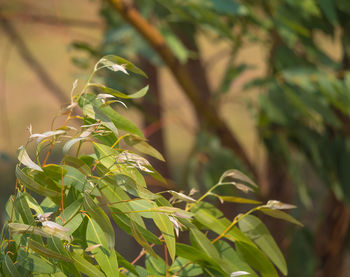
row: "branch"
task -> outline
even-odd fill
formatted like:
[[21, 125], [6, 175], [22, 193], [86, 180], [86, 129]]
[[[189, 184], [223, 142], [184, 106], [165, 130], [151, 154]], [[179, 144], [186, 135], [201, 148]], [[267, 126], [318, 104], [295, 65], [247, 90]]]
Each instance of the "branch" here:
[[51, 15], [41, 15], [20, 13], [18, 14], [14, 14], [8, 15], [2, 14], [1, 13], [0, 18], [8, 19], [12, 19], [14, 17], [20, 17], [21, 20], [28, 21], [36, 23], [41, 23], [51, 25], [66, 25], [72, 27], [91, 28], [95, 28], [99, 29], [103, 26], [100, 22], [90, 21], [92, 20], [76, 19], [64, 18], [58, 17]]
[[14, 27], [11, 22], [4, 18], [0, 18], [0, 23], [5, 33], [12, 42], [17, 49], [20, 55], [23, 59], [30, 67], [36, 74], [42, 83], [49, 91], [60, 103], [65, 104], [70, 102], [70, 100], [65, 93], [61, 89], [54, 81], [42, 66], [36, 59], [32, 54], [27, 46], [24, 41]]
[[217, 111], [217, 108], [210, 103], [208, 103], [200, 97], [200, 91], [193, 82], [186, 66], [181, 64], [166, 44], [165, 40], [161, 33], [144, 18], [131, 4], [127, 4], [122, 0], [108, 0], [114, 8], [127, 22], [133, 26], [154, 49], [159, 55], [170, 70], [178, 83], [195, 108], [196, 112], [202, 116], [208, 128], [215, 132], [224, 146], [233, 150], [236, 154], [255, 177], [258, 177], [257, 171], [247, 154], [237, 139], [226, 124], [220, 117]]

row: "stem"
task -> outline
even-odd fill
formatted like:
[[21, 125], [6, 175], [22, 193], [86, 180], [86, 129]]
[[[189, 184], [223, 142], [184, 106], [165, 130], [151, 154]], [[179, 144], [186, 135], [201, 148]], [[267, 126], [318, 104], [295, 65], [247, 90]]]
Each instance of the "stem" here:
[[50, 148], [43, 162], [42, 166], [46, 166], [45, 165], [53, 149], [54, 145], [54, 144], [55, 143], [51, 142]]

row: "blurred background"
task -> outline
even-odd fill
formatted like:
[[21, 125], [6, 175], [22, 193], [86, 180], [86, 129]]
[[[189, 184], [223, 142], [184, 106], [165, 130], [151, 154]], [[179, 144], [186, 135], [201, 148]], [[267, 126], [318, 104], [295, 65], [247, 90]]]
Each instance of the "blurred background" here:
[[[346, 0], [254, 1], [222, 0], [109, 0], [51, 0], [41, 1], [19, 0], [1, 0], [0, 5], [0, 164], [1, 207], [15, 187], [16, 148], [26, 143], [31, 123], [34, 134], [49, 131], [53, 119], [64, 105], [70, 102], [70, 90], [75, 79], [84, 80], [95, 63], [102, 55], [113, 54], [124, 57], [141, 67], [149, 76], [150, 91], [142, 101], [126, 102], [129, 108], [123, 113], [141, 127], [152, 145], [167, 157], [167, 164], [153, 161], [153, 165], [169, 180], [169, 186], [177, 190], [197, 189], [203, 193], [214, 184], [225, 170], [235, 168], [242, 170], [260, 185], [259, 200], [276, 199], [297, 205], [292, 214], [306, 225], [302, 229], [271, 219], [264, 219], [287, 258], [290, 276], [350, 276], [349, 235], [350, 212], [348, 204], [350, 197], [350, 2]], [[136, 90], [144, 80], [106, 74], [101, 77], [112, 87], [125, 91]], [[217, 203], [228, 217], [232, 217], [245, 207], [241, 205], [223, 205]], [[156, 184], [151, 184], [154, 190], [165, 189]]]

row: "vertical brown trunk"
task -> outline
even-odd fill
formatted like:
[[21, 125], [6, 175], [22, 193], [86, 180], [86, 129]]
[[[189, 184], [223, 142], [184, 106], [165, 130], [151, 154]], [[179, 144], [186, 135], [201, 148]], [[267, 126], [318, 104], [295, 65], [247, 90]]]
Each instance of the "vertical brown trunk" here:
[[344, 202], [337, 200], [333, 193], [330, 193], [325, 211], [326, 213], [324, 219], [321, 224], [320, 224], [315, 237], [315, 249], [319, 262], [317, 269], [315, 273], [315, 277], [342, 276], [344, 255], [345, 253], [345, 246], [350, 220], [350, 209]]

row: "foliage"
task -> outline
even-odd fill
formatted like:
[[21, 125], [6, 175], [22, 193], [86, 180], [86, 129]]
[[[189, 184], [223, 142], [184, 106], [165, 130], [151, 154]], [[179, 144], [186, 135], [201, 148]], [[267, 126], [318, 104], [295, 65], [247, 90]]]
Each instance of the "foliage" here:
[[[251, 65], [238, 63], [237, 58], [246, 45], [251, 44], [262, 46], [266, 53], [266, 74], [261, 78], [253, 80], [245, 86], [245, 91], [251, 88], [258, 89], [262, 92], [254, 111], [257, 129], [264, 144], [269, 161], [273, 161], [272, 167], [277, 184], [274, 187], [271, 179], [266, 181], [271, 184], [269, 194], [291, 190], [291, 183], [297, 192], [298, 200], [306, 206], [303, 215], [311, 213], [329, 224], [326, 214], [331, 214], [337, 207], [324, 205], [323, 209], [314, 209], [315, 203], [312, 198], [317, 196], [317, 202], [328, 194], [337, 199], [338, 205], [348, 205], [350, 197], [348, 165], [350, 161], [349, 134], [349, 69], [350, 65], [349, 24], [350, 5], [348, 0], [266, 1], [246, 1], [216, 0], [196, 1], [164, 0], [144, 1], [138, 0], [137, 7], [144, 17], [155, 22], [153, 26], [161, 31], [173, 53], [181, 63], [186, 63], [192, 56], [202, 62], [199, 50], [189, 49], [183, 42], [184, 33], [188, 32], [193, 37], [204, 30], [215, 41], [224, 41], [228, 46], [229, 57], [224, 76], [219, 85], [209, 96], [212, 102], [220, 103], [221, 97], [228, 92], [230, 87]], [[247, 170], [244, 164], [237, 162], [237, 152], [232, 155], [218, 143], [221, 137], [213, 138], [202, 132], [197, 137], [196, 143], [188, 164], [187, 174], [192, 184], [210, 184], [218, 172], [218, 165], [224, 156], [227, 164], [244, 169], [247, 174], [253, 173]], [[122, 39], [129, 37], [136, 37], [145, 45], [134, 28], [126, 24], [110, 7], [104, 13], [109, 28], [106, 34], [103, 51], [122, 45]], [[307, 226], [315, 245], [324, 245], [325, 251], [332, 248], [327, 243], [340, 245], [339, 249], [344, 249], [349, 230], [346, 218], [342, 218], [340, 214], [331, 216], [334, 228], [339, 228], [335, 221], [343, 225], [345, 235], [332, 237], [337, 232], [329, 228], [329, 234], [316, 238], [324, 230], [318, 231], [313, 220]], [[308, 255], [295, 266], [296, 276], [311, 276], [318, 266], [322, 267], [327, 264], [325, 257], [334, 261], [344, 260], [335, 253], [316, 253], [316, 256]], [[153, 51], [142, 51], [151, 47], [140, 47], [130, 39], [127, 49], [129, 55], [146, 57], [152, 62], [156, 61]], [[333, 266], [333, 270], [326, 271], [321, 268], [324, 276], [341, 274], [333, 271], [342, 267], [336, 262], [330, 262]], [[291, 245], [304, 250], [303, 240], [295, 239]], [[307, 263], [310, 270], [301, 273], [299, 268]], [[206, 157], [207, 163], [203, 162], [202, 155]], [[263, 179], [270, 172], [263, 172]], [[291, 199], [295, 196], [290, 193], [287, 197]]]
[[[169, 191], [154, 193], [147, 189], [144, 175], [149, 175], [161, 181], [166, 182], [141, 154], [145, 154], [163, 160], [162, 156], [156, 149], [149, 145], [138, 128], [112, 108], [112, 103], [121, 104], [120, 99], [141, 97], [147, 92], [147, 87], [133, 94], [127, 94], [93, 82], [94, 75], [104, 68], [126, 74], [133, 73], [146, 77], [145, 73], [133, 64], [119, 57], [109, 55], [100, 59], [80, 93], [73, 96], [71, 104], [60, 113], [66, 117], [63, 126], [40, 134], [31, 134], [27, 145], [19, 147], [18, 158], [20, 163], [16, 167], [17, 180], [15, 194], [11, 196], [6, 206], [8, 220], [3, 227], [1, 250], [1, 273], [6, 276], [122, 276], [197, 276], [203, 274], [207, 276], [239, 276], [248, 274], [252, 276], [278, 276], [276, 268], [283, 274], [287, 275], [287, 267], [284, 258], [265, 225], [253, 213], [259, 212], [300, 225], [294, 218], [281, 210], [295, 208], [274, 200], [261, 205], [258, 201], [239, 196], [238, 192], [245, 194], [259, 189], [252, 180], [237, 170], [227, 170], [209, 191], [196, 200], [192, 191], [187, 195], [181, 192]], [[119, 243], [113, 226], [117, 225], [139, 243], [142, 248], [140, 256], [146, 255], [144, 265], [135, 265], [138, 259], [129, 262], [114, 248]], [[256, 205], [245, 213], [236, 215], [232, 222], [210, 203], [203, 200], [210, 196], [223, 201], [252, 204]], [[63, 158], [57, 163], [47, 163], [51, 152], [57, 147], [63, 151]], [[216, 188], [226, 186], [237, 192], [235, 196], [218, 195]], [[189, 236], [190, 244], [176, 242], [180, 232]], [[35, 150], [35, 159], [31, 158], [27, 151], [32, 143]], [[78, 129], [69, 125], [73, 119], [78, 119], [81, 123]], [[80, 154], [81, 147], [94, 150], [91, 154]], [[79, 105], [83, 115], [75, 115], [73, 109]], [[159, 231], [151, 232], [150, 225], [155, 225]], [[77, 81], [72, 88], [72, 95], [77, 88]]]

